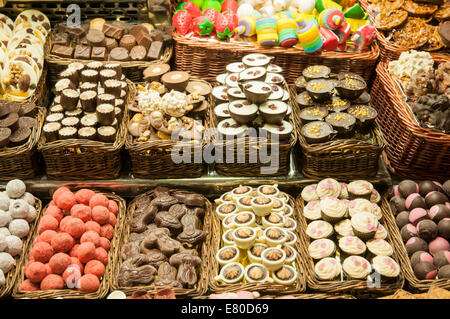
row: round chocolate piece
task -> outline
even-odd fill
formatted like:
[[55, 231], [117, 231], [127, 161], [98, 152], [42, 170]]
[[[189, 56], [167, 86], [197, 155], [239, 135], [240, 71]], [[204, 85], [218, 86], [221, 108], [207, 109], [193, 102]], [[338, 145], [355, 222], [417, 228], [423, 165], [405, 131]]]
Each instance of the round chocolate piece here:
[[417, 183], [411, 180], [404, 180], [398, 184], [398, 191], [399, 191], [403, 198], [407, 198], [410, 194], [419, 192], [419, 187]]
[[446, 278], [450, 278], [450, 265], [446, 265], [442, 267], [441, 267], [438, 272], [438, 278], [441, 279]]
[[411, 211], [410, 210], [409, 219], [410, 223], [411, 223], [416, 226], [420, 221], [427, 219], [430, 219], [426, 210], [422, 208], [416, 208]]
[[450, 264], [450, 251], [440, 251], [436, 253], [434, 257], [434, 264], [439, 268]]
[[86, 38], [89, 44], [94, 47], [98, 47], [105, 46], [105, 36], [103, 32], [98, 30], [92, 29], [90, 30], [89, 30], [86, 36]]
[[450, 208], [443, 204], [438, 204], [431, 207], [428, 212], [429, 217], [435, 222], [438, 223], [443, 219], [446, 218], [450, 218]]
[[396, 217], [396, 223], [399, 228], [400, 229], [401, 229], [406, 225], [409, 223], [409, 212], [407, 211], [401, 211]]
[[414, 225], [410, 224], [406, 224], [401, 230], [401, 236], [404, 242], [407, 242], [410, 238], [419, 236], [418, 235], [418, 231], [417, 229]]
[[391, 198], [389, 202], [390, 204], [390, 206], [394, 215], [397, 215], [398, 213], [406, 210], [405, 201], [405, 199], [399, 196], [395, 196]]
[[442, 186], [444, 192], [445, 192], [447, 196], [450, 196], [450, 180], [448, 180], [443, 184], [443, 188]]
[[0, 127], [7, 128], [8, 128], [13, 132], [17, 129], [19, 128], [19, 115], [16, 113], [9, 113], [4, 119], [0, 120]]
[[117, 48], [113, 48], [110, 53], [110, 60], [117, 61], [128, 61], [129, 59], [129, 54], [127, 49], [122, 47], [115, 47]]
[[432, 256], [427, 252], [423, 251], [417, 251], [411, 256], [411, 260], [410, 258], [412, 268], [415, 268], [416, 265], [421, 262], [428, 262], [432, 264], [433, 264], [434, 260]]
[[422, 220], [417, 224], [417, 228], [418, 232], [420, 238], [424, 239], [426, 241], [430, 241], [435, 238], [438, 234], [438, 228], [436, 224], [431, 220]]
[[448, 197], [444, 194], [440, 192], [436, 191], [435, 191], [428, 193], [425, 198], [425, 202], [428, 208], [430, 208], [435, 205], [440, 204], [444, 204], [449, 201]]
[[147, 52], [146, 48], [144, 46], [138, 45], [133, 47], [132, 48], [129, 55], [132, 61], [141, 61], [145, 60]]
[[419, 193], [411, 193], [405, 200], [405, 205], [406, 209], [411, 210], [415, 208], [426, 208], [426, 206], [425, 201], [423, 197], [421, 197]]
[[422, 280], [429, 279], [435, 279], [438, 272], [436, 267], [432, 264], [428, 262], [419, 262], [414, 268], [414, 273], [418, 279]]
[[428, 251], [428, 245], [426, 241], [418, 237], [412, 237], [406, 242], [405, 246], [409, 256], [418, 251]]
[[77, 90], [71, 89], [64, 89], [61, 93], [61, 99], [60, 103], [64, 110], [73, 110], [77, 108], [79, 97], [79, 93]]
[[[152, 82], [153, 81], [159, 81], [161, 76], [166, 73], [170, 71], [170, 65], [166, 64], [155, 64], [147, 67], [143, 72], [143, 77], [144, 81]], [[188, 92], [191, 93], [193, 92]]]
[[428, 181], [423, 181], [419, 183], [419, 192], [422, 197], [424, 197], [429, 193], [433, 191], [438, 191], [439, 189], [438, 185], [437, 185], [431, 181], [427, 180]]
[[440, 236], [448, 240], [450, 240], [450, 218], [445, 218], [440, 221], [439, 222], [437, 226], [439, 235]]
[[303, 108], [300, 112], [300, 117], [302, 121], [302, 125], [313, 121], [323, 121], [324, 119], [328, 114], [328, 110], [326, 107], [312, 106], [313, 107], [309, 107]]
[[133, 35], [129, 34], [128, 35], [124, 35], [121, 39], [119, 43], [119, 46], [125, 48], [129, 51], [138, 43], [136, 43], [136, 39]]
[[0, 128], [0, 148], [2, 148], [8, 145], [9, 141], [9, 137], [10, 137], [12, 132], [11, 131], [9, 128]]
[[19, 127], [26, 127], [32, 129], [36, 124], [36, 119], [26, 116], [24, 116], [19, 118]]
[[113, 49], [117, 47], [118, 47], [118, 43], [117, 43], [116, 39], [112, 38], [106, 38], [105, 41], [105, 45], [108, 52], [109, 52]]

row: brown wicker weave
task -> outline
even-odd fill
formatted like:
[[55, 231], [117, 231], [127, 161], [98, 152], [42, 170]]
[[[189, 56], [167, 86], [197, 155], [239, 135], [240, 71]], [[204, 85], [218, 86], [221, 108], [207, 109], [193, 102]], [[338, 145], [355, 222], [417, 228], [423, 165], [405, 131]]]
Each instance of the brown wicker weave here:
[[41, 215], [42, 207], [42, 203], [39, 199], [35, 197], [35, 207], [37, 212], [35, 220], [31, 226], [30, 224], [30, 230], [29, 234], [26, 239], [23, 243], [22, 253], [14, 258], [16, 263], [14, 268], [5, 275], [6, 283], [3, 287], [0, 288], [0, 298], [7, 296], [10, 294], [16, 284], [17, 279], [20, 271], [25, 261], [24, 256], [32, 242], [32, 235], [37, 227]]
[[[126, 204], [125, 200], [118, 196], [111, 193], [102, 193], [110, 199], [115, 201], [117, 203], [119, 210], [117, 216], [117, 221], [115, 227], [114, 236], [111, 242], [111, 247], [108, 253], [108, 263], [106, 266], [105, 273], [100, 282], [100, 286], [97, 291], [90, 293], [86, 293], [70, 289], [29, 291], [25, 292], [19, 290], [20, 286], [25, 279], [24, 268], [28, 262], [30, 253], [32, 249], [32, 244], [30, 244], [23, 258], [23, 262], [20, 267], [17, 277], [17, 281], [12, 294], [14, 298], [29, 298], [33, 299], [56, 298], [85, 299], [97, 299], [104, 298], [109, 291], [111, 280], [111, 278], [116, 261], [115, 257], [119, 248], [120, 238], [126, 217]], [[38, 227], [35, 227], [30, 243], [36, 239], [38, 235]], [[48, 205], [44, 208], [43, 215], [45, 215], [45, 211], [48, 207]]]
[[[402, 52], [408, 51], [408, 49], [404, 49], [400, 47], [388, 40], [382, 31], [377, 31], [377, 38], [379, 46], [380, 52], [380, 61], [386, 62], [388, 61], [397, 60]], [[449, 55], [444, 54], [444, 52], [430, 52], [432, 56], [438, 59], [446, 59], [444, 58], [450, 59]], [[366, 12], [371, 13], [369, 1], [365, 0], [359, 0], [361, 6]]]
[[125, 143], [127, 132], [125, 120], [128, 115], [127, 106], [134, 99], [135, 91], [135, 86], [131, 81], [127, 80], [128, 88], [127, 100], [124, 109], [124, 116], [117, 132], [115, 143], [107, 143], [90, 140], [76, 139], [58, 140], [47, 143], [44, 135], [39, 139], [38, 148], [44, 158], [47, 176], [52, 179], [60, 179], [64, 180], [79, 179], [114, 179], [118, 177], [122, 168], [121, 151]]
[[[307, 143], [301, 132], [302, 122], [300, 116], [300, 111], [298, 110], [295, 117], [295, 121], [299, 143], [301, 148], [302, 168], [303, 175], [311, 178], [318, 179], [329, 177], [346, 180], [362, 178], [367, 178], [376, 176], [378, 169], [379, 159], [382, 152], [386, 145], [383, 136], [379, 127], [375, 123], [372, 133], [372, 137], [373, 143], [356, 139], [339, 139], [323, 143], [311, 144]], [[291, 96], [297, 97], [295, 89], [291, 87]], [[295, 109], [299, 108], [295, 102]]]
[[[203, 151], [208, 141], [206, 133], [201, 142], [195, 140], [188, 142], [181, 142], [170, 140], [159, 140], [144, 142], [139, 142], [130, 134], [128, 134], [125, 143], [125, 147], [130, 155], [132, 165], [131, 170], [134, 177], [147, 179], [152, 178], [196, 178], [201, 176], [205, 168], [204, 162], [195, 163], [194, 158], [195, 154]], [[176, 145], [176, 151], [180, 146], [180, 150], [185, 146], [191, 148], [191, 163], [175, 163], [172, 159], [172, 150]], [[204, 124], [206, 130], [210, 127], [208, 115], [210, 111], [208, 108]], [[207, 83], [208, 82], [195, 78], [191, 78], [194, 80]], [[133, 116], [130, 111], [127, 124]], [[211, 106], [211, 100], [209, 97], [208, 101]]]
[[383, 198], [382, 203], [382, 207], [383, 211], [387, 211], [390, 213], [385, 215], [386, 227], [388, 231], [392, 238], [394, 249], [397, 251], [401, 267], [406, 279], [408, 282], [410, 287], [417, 291], [424, 291], [428, 290], [432, 286], [434, 286], [446, 289], [450, 289], [450, 279], [419, 280], [414, 273], [412, 268], [410, 259], [407, 252], [399, 230], [389, 204], [386, 198]]
[[8, 148], [10, 147], [5, 148], [0, 151], [0, 180], [10, 180], [15, 178], [24, 179], [34, 178], [40, 169], [38, 151], [37, 153], [36, 146], [41, 135], [41, 130], [46, 114], [46, 109], [40, 106], [36, 117], [37, 123], [32, 130], [32, 132], [28, 140], [25, 144], [16, 147]]
[[286, 297], [293, 297], [296, 299], [330, 299], [328, 300], [337, 299], [356, 299], [355, 297], [351, 295], [339, 294], [322, 294], [318, 293], [316, 294], [295, 294], [284, 296], [263, 296], [259, 299], [271, 298], [276, 299], [283, 299]]
[[[203, 231], [207, 232], [207, 236], [201, 247], [197, 246], [196, 248], [202, 261], [201, 265], [197, 268], [198, 280], [197, 285], [191, 289], [185, 288], [172, 288], [177, 296], [188, 297], [193, 297], [200, 296], [206, 293], [210, 266], [210, 245], [212, 233], [211, 223], [212, 209], [211, 203], [205, 198], [206, 202], [206, 209], [204, 219], [201, 226]], [[165, 287], [156, 287], [153, 285], [129, 287], [123, 287], [119, 285], [118, 275], [123, 262], [121, 250], [121, 247], [128, 242], [128, 238], [130, 234], [130, 225], [135, 211], [136, 201], [143, 197], [147, 197], [154, 198], [153, 190], [151, 190], [138, 196], [128, 205], [127, 217], [124, 226], [119, 246], [115, 253], [114, 259], [115, 261], [112, 273], [112, 279], [111, 290], [121, 290], [128, 296], [138, 289], [143, 289], [147, 291], [152, 295], [160, 289]]]
[[[294, 128], [290, 138], [289, 143], [284, 142], [278, 143], [278, 167], [277, 171], [271, 174], [264, 174], [260, 171], [262, 167], [270, 167], [271, 163], [261, 163], [259, 148], [268, 142], [264, 139], [259, 137], [242, 137], [231, 140], [218, 140], [216, 136], [218, 132], [215, 129], [211, 138], [213, 144], [216, 149], [223, 150], [223, 163], [215, 162], [215, 169], [220, 175], [227, 176], [245, 176], [249, 177], [266, 176], [284, 176], [289, 173], [290, 165], [290, 152], [296, 143], [297, 135], [297, 131], [294, 124], [295, 112], [295, 101], [291, 94], [289, 102], [292, 110], [290, 117], [290, 122]], [[213, 128], [217, 128], [218, 122], [214, 113], [214, 107], [211, 107], [210, 116], [210, 121]], [[228, 160], [226, 150], [233, 149], [234, 153], [231, 162], [227, 163]], [[267, 146], [267, 155], [271, 155], [274, 143], [269, 142]], [[238, 159], [243, 157], [246, 159], [244, 163], [238, 162]], [[244, 154], [240, 153], [242, 149], [246, 150]], [[252, 163], [252, 158], [256, 158], [256, 162]], [[284, 89], [288, 90], [288, 86], [284, 85]], [[215, 154], [219, 154], [217, 150]]]
[[[404, 281], [403, 270], [394, 283], [381, 283], [380, 288], [369, 288], [366, 280], [347, 280], [339, 281], [335, 280], [331, 281], [322, 281], [317, 279], [314, 273], [314, 262], [308, 251], [310, 240], [306, 233], [307, 223], [305, 217], [303, 216], [304, 202], [300, 194], [296, 199], [297, 207], [299, 212], [298, 219], [300, 230], [300, 234], [301, 248], [300, 252], [307, 276], [308, 285], [312, 290], [330, 293], [349, 291], [363, 293], [361, 292], [372, 293], [381, 293], [385, 294], [394, 292], [394, 291], [403, 287]], [[397, 260], [401, 260], [401, 253], [396, 249], [394, 240], [388, 236], [387, 241], [391, 244], [394, 249], [393, 259]], [[382, 213], [385, 221], [384, 224], [387, 224], [386, 220], [391, 218], [391, 212], [382, 208]]]
[[[244, 290], [249, 291], [257, 291], [261, 293], [274, 294], [278, 296], [304, 292], [306, 289], [306, 271], [301, 261], [301, 243], [297, 242], [293, 248], [295, 248], [297, 252], [296, 264], [294, 267], [297, 269], [298, 275], [297, 279], [294, 285], [285, 285], [274, 283], [249, 283], [243, 282], [232, 284], [227, 284], [219, 283], [214, 279], [220, 272], [220, 266], [215, 257], [218, 251], [222, 246], [222, 240], [223, 230], [220, 219], [219, 219], [214, 212], [212, 219], [213, 234], [211, 244], [211, 248], [209, 265], [210, 269], [209, 282], [209, 287], [214, 293], [235, 292]], [[293, 209], [293, 219], [299, 213], [296, 207], [294, 199], [289, 195], [289, 203]], [[297, 234], [300, 239], [300, 229], [298, 224], [297, 227]]]
[[[450, 178], [450, 135], [434, 131], [421, 127], [417, 124], [411, 111], [403, 99], [403, 95], [401, 90], [387, 70], [387, 62], [380, 62], [377, 67], [377, 75], [371, 91], [374, 106], [378, 111], [377, 121], [387, 141], [388, 145], [385, 151], [386, 156], [385, 161], [388, 166], [393, 173], [403, 176], [416, 179], [437, 179], [444, 181]], [[448, 59], [440, 60], [436, 59], [436, 62], [448, 61]]]
[[[172, 56], [173, 46], [171, 45], [165, 48], [160, 60], [151, 61], [134, 61], [118, 62], [121, 64], [123, 72], [128, 79], [134, 82], [142, 81], [143, 72], [149, 65], [160, 63], [169, 63]], [[66, 69], [67, 65], [73, 62], [87, 63], [93, 60], [85, 60], [69, 58], [64, 58], [51, 54], [52, 42], [52, 34], [57, 33], [54, 29], [49, 36], [45, 46], [45, 60], [48, 66], [50, 83], [54, 84], [57, 82], [59, 73]]]

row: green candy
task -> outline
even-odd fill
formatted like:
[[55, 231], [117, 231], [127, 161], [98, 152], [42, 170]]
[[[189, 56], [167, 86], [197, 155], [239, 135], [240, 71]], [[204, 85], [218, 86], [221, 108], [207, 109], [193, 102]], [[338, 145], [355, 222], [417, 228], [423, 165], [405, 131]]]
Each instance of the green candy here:
[[219, 12], [221, 12], [221, 3], [217, 0], [206, 0], [203, 4], [201, 8], [202, 10], [203, 11], [210, 8], [214, 9]]
[[349, 18], [360, 19], [364, 19], [365, 14], [366, 14], [359, 4], [355, 4], [355, 5], [347, 9], [344, 13], [344, 17]]
[[201, 8], [204, 2], [204, 0], [191, 0], [191, 2], [195, 4], [198, 8]]

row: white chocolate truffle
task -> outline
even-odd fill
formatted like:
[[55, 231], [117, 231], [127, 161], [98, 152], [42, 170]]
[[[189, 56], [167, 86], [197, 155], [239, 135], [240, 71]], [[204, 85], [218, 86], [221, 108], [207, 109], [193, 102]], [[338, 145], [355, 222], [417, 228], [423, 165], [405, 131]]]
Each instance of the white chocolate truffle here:
[[29, 225], [27, 221], [23, 219], [15, 219], [10, 222], [9, 226], [9, 230], [11, 234], [16, 236], [20, 238], [22, 238], [28, 235], [30, 229]]
[[27, 218], [29, 210], [29, 205], [26, 201], [21, 199], [16, 199], [18, 200], [13, 200], [10, 205], [9, 212], [12, 218], [19, 219]]
[[7, 248], [6, 251], [8, 253], [13, 257], [21, 253], [22, 251], [23, 245], [22, 241], [19, 237], [12, 235], [6, 237]]
[[4, 274], [6, 274], [12, 269], [15, 264], [15, 260], [14, 259], [9, 253], [1, 252], [0, 255], [0, 270], [2, 270]]
[[5, 192], [0, 192], [0, 210], [8, 211], [10, 203], [10, 199], [6, 192], [4, 191]]
[[4, 274], [2, 270], [0, 270], [0, 287], [4, 286], [6, 283], [5, 275]]
[[27, 217], [25, 218], [28, 223], [29, 223], [33, 222], [36, 218], [37, 214], [37, 212], [34, 206], [30, 205], [29, 204], [29, 209]]
[[8, 226], [8, 225], [12, 219], [12, 218], [9, 212], [7, 211], [0, 210], [0, 227], [3, 227]]
[[18, 179], [14, 179], [14, 180], [9, 181], [6, 186], [6, 191], [7, 195], [11, 198], [19, 198], [23, 196], [26, 190], [26, 186], [24, 182]]
[[30, 194], [32, 193], [26, 192], [25, 193], [20, 199], [26, 200], [29, 205], [34, 206], [35, 204], [35, 199], [34, 195]]
[[2, 252], [6, 250], [7, 249], [7, 245], [6, 238], [8, 237], [2, 234], [0, 234], [0, 252]]
[[0, 235], [4, 235], [6, 237], [10, 235], [9, 229], [6, 227], [0, 227]]

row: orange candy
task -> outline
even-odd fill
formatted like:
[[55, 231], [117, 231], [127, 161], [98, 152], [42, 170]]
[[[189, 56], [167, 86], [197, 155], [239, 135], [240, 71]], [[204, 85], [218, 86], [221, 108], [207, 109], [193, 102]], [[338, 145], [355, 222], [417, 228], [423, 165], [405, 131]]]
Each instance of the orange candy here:
[[53, 247], [54, 251], [61, 252], [65, 252], [70, 251], [74, 244], [74, 240], [70, 234], [63, 232], [60, 233], [58, 233], [52, 238], [51, 243], [52, 248]]
[[79, 285], [79, 290], [85, 292], [93, 292], [97, 291], [100, 285], [100, 281], [99, 281], [98, 277], [92, 274], [86, 274], [81, 277], [81, 278], [79, 282], [80, 286]]
[[78, 288], [79, 281], [82, 275], [82, 272], [75, 266], [69, 265], [64, 272], [62, 276], [63, 279], [67, 287], [71, 289], [74, 288]]
[[64, 216], [63, 211], [62, 213], [61, 209], [56, 206], [48, 206], [46, 210], [44, 214], [44, 215], [48, 215], [52, 216], [56, 218], [58, 222], [60, 222]]
[[40, 283], [47, 275], [47, 269], [45, 265], [43, 263], [39, 262], [32, 262], [26, 267], [25, 276], [33, 283]]
[[65, 225], [63, 230], [70, 234], [70, 235], [76, 239], [81, 237], [84, 233], [86, 229], [84, 223], [81, 219], [73, 217], [69, 219]]
[[100, 234], [101, 226], [97, 222], [93, 221], [89, 221], [85, 223], [86, 231], [93, 231], [99, 234]]
[[38, 230], [39, 234], [40, 234], [47, 230], [52, 230], [56, 231], [56, 230], [58, 227], [58, 220], [54, 217], [50, 215], [46, 215], [42, 216], [39, 223]]
[[20, 286], [19, 291], [35, 291], [39, 290], [39, 285], [33, 283], [30, 279], [27, 279], [23, 281]]
[[103, 237], [100, 237], [100, 247], [101, 247], [107, 251], [109, 251], [111, 243], [110, 242], [107, 238]]
[[93, 195], [91, 198], [89, 202], [89, 206], [92, 208], [94, 208], [96, 206], [103, 206], [107, 208], [108, 208], [109, 202], [108, 198], [105, 195], [96, 193], [98, 194]]
[[70, 257], [71, 261], [71, 265], [70, 263], [69, 268], [70, 266], [74, 266], [82, 272], [84, 271], [84, 269], [83, 265], [79, 260], [77, 257]]
[[71, 250], [70, 249], [69, 255], [72, 257], [77, 257], [78, 259], [78, 249], [80, 245], [81, 244], [75, 244]]
[[70, 211], [71, 216], [74, 217], [81, 219], [83, 222], [87, 222], [91, 220], [91, 209], [90, 207], [83, 204], [77, 204], [73, 206], [72, 207]]
[[95, 194], [95, 192], [89, 189], [80, 189], [75, 193], [75, 197], [78, 203], [86, 205], [89, 205], [90, 200]]
[[116, 216], [114, 214], [110, 212], [109, 215], [109, 221], [108, 223], [113, 226], [115, 226], [117, 221]]
[[100, 238], [99, 234], [94, 231], [87, 231], [82, 235], [80, 239], [80, 243], [88, 242], [92, 242], [97, 248], [100, 244]]
[[107, 225], [101, 226], [100, 235], [102, 237], [104, 237], [110, 240], [113, 238], [114, 232], [114, 228], [109, 224], [105, 224]]
[[91, 260], [86, 264], [84, 272], [86, 274], [92, 274], [98, 277], [99, 279], [104, 275], [105, 271], [105, 265], [101, 262], [97, 260]]
[[42, 290], [46, 290], [63, 289], [64, 285], [64, 281], [62, 277], [58, 275], [54, 274], [50, 274], [43, 279], [40, 285], [40, 289]]
[[59, 187], [54, 193], [52, 197], [53, 200], [56, 204], [56, 200], [62, 193], [66, 192], [70, 192], [70, 189], [66, 187]]
[[50, 244], [52, 239], [57, 233], [56, 231], [52, 230], [47, 230], [45, 231], [37, 237], [37, 242], [44, 241], [42, 242], [46, 242]]
[[36, 261], [38, 261], [42, 263], [47, 263], [53, 255], [53, 249], [51, 245], [45, 242], [38, 242], [34, 244], [32, 249], [30, 253], [30, 257], [31, 257]]
[[102, 206], [96, 206], [92, 208], [92, 219], [101, 225], [107, 224], [109, 221], [109, 216], [110, 212], [109, 211], [106, 207]]
[[117, 215], [117, 214], [119, 210], [117, 203], [113, 200], [109, 200], [108, 205], [108, 210], [115, 215]]
[[62, 274], [71, 263], [71, 259], [70, 256], [64, 253], [57, 253], [50, 259], [49, 264], [51, 269], [53, 273], [58, 274]]
[[95, 259], [96, 255], [96, 251], [95, 246], [92, 242], [87, 242], [80, 244], [80, 246], [78, 248], [78, 257], [80, 261], [80, 262], [85, 263], [93, 259]]
[[101, 262], [105, 265], [107, 265], [108, 261], [108, 255], [107, 251], [103, 248], [102, 247], [98, 247], [97, 249], [96, 247], [96, 255], [95, 259]]
[[57, 206], [63, 210], [70, 210], [72, 206], [73, 206], [76, 204], [76, 200], [75, 195], [71, 192], [63, 192], [56, 198], [55, 202], [57, 205]]

